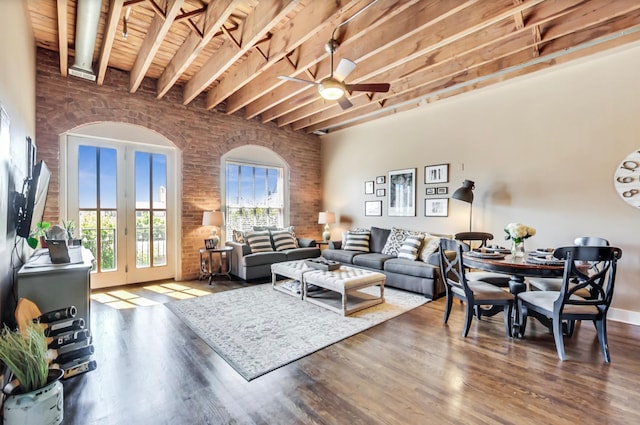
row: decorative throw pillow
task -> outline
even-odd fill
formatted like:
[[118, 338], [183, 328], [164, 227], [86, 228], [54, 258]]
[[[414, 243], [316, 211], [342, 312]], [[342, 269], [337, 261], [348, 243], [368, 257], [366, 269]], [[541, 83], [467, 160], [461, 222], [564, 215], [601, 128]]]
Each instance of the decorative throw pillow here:
[[346, 238], [346, 242], [343, 249], [348, 250], [364, 252], [369, 252], [369, 243], [370, 233], [353, 233], [349, 232]]
[[237, 230], [233, 230], [232, 233], [232, 240], [235, 242], [243, 244], [246, 243], [245, 236], [245, 232]]
[[369, 234], [370, 236], [370, 231], [369, 229], [361, 228], [358, 228], [348, 231], [342, 233], [342, 250], [346, 244], [347, 235], [350, 234]]
[[426, 234], [423, 241], [422, 248], [419, 255], [420, 260], [427, 262], [428, 261], [428, 257], [439, 249], [440, 239], [442, 238], [428, 234]]
[[294, 241], [296, 248], [300, 247], [299, 246], [298, 240], [297, 240], [294, 228], [294, 226], [288, 226], [281, 230], [285, 230], [288, 231], [291, 235]]
[[421, 247], [424, 236], [423, 234], [416, 234], [407, 236], [399, 250], [397, 257], [412, 260], [416, 260], [418, 257], [418, 251]]
[[272, 249], [270, 233], [267, 229], [266, 231], [258, 231], [248, 232], [245, 236], [246, 241], [250, 248], [252, 253], [263, 252], [268, 252], [273, 251], [273, 247]]
[[297, 247], [294, 238], [291, 233], [287, 230], [274, 230], [270, 231], [274, 246], [276, 251], [280, 251], [288, 249], [293, 249]]
[[409, 231], [392, 227], [390, 233], [383, 249], [381, 252], [383, 254], [397, 256], [400, 249], [406, 237], [413, 233]]

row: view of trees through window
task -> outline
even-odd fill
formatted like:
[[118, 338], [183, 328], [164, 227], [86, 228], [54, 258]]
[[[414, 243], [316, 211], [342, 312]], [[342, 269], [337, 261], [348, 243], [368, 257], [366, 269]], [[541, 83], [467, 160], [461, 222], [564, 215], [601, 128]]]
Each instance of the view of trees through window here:
[[[225, 219], [226, 229], [248, 230], [255, 226], [271, 226], [282, 227], [284, 219], [283, 168], [279, 167], [265, 166], [235, 162], [226, 162], [226, 206]], [[231, 231], [226, 231], [227, 239], [231, 239]]]

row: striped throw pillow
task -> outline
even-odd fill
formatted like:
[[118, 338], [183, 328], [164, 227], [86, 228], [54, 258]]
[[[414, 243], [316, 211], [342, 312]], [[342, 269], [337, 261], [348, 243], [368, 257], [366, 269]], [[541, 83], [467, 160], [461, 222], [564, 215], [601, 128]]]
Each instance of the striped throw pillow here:
[[358, 251], [363, 252], [369, 252], [369, 244], [370, 234], [366, 233], [349, 233], [346, 237], [346, 242], [344, 248], [346, 250]]
[[289, 249], [294, 249], [297, 247], [293, 235], [287, 230], [272, 230], [271, 235], [276, 252]]
[[423, 234], [414, 234], [406, 237], [403, 243], [398, 252], [397, 257], [412, 260], [416, 260], [418, 257], [418, 251], [421, 247], [424, 236]]
[[263, 252], [268, 252], [273, 251], [273, 247], [272, 249], [270, 233], [267, 229], [266, 231], [257, 231], [249, 232], [245, 235], [245, 239], [250, 248], [252, 253]]

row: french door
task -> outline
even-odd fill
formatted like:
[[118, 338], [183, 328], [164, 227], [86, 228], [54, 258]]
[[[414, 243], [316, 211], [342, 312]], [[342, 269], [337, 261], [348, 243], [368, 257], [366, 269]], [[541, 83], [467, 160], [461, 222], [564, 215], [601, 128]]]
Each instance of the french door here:
[[164, 279], [175, 277], [175, 228], [172, 224], [175, 213], [175, 205], [169, 201], [174, 190], [170, 183], [174, 181], [175, 157], [172, 150], [149, 145], [144, 145], [69, 135], [67, 147], [67, 180], [68, 184], [67, 203], [68, 218], [75, 221], [78, 234], [83, 240], [83, 245], [92, 251], [96, 260], [91, 281], [93, 288], [97, 288]]

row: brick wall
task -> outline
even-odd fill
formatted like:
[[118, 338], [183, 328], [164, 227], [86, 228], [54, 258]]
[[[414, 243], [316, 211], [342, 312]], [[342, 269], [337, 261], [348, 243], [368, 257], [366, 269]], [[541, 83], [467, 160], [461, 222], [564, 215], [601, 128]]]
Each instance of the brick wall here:
[[181, 105], [181, 88], [174, 88], [160, 100], [155, 98], [155, 81], [146, 79], [135, 94], [128, 93], [128, 73], [109, 69], [103, 86], [72, 77], [64, 78], [60, 76], [57, 54], [38, 48], [37, 58], [36, 107], [36, 139], [38, 160], [43, 159], [52, 171], [52, 175], [44, 220], [59, 223], [59, 157], [58, 138], [60, 134], [84, 124], [107, 121], [122, 122], [144, 126], [168, 138], [182, 151], [182, 219], [181, 228], [182, 272], [185, 279], [196, 277], [198, 273], [198, 251], [210, 230], [201, 227], [203, 209], [219, 209], [221, 204], [220, 179], [220, 157], [231, 149], [248, 144], [264, 146], [279, 154], [290, 166], [290, 189], [291, 193], [290, 224], [295, 226], [297, 236], [318, 238], [321, 230], [317, 223], [317, 213], [321, 208], [320, 175], [320, 140], [315, 136], [293, 131], [289, 128], [279, 128], [273, 123], [263, 124], [258, 120], [246, 120], [240, 116], [241, 112], [231, 116], [218, 112], [204, 109], [204, 94], [187, 106]]

